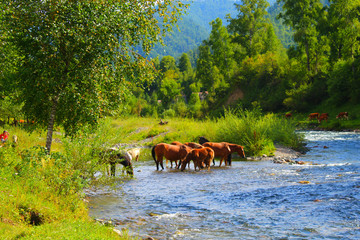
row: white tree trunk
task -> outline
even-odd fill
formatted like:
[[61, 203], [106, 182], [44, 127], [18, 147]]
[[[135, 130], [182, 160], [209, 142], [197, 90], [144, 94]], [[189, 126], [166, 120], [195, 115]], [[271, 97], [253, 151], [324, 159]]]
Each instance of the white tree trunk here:
[[49, 119], [47, 130], [46, 147], [46, 148], [49, 154], [50, 153], [52, 141], [53, 130], [54, 126], [56, 113], [57, 109], [58, 101], [58, 97], [56, 97], [52, 102], [52, 106], [50, 114]]

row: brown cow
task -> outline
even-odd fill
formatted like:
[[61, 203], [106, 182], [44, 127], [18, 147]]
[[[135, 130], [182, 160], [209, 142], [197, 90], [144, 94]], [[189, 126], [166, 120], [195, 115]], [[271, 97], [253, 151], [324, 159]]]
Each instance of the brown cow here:
[[318, 113], [313, 113], [309, 114], [309, 115], [308, 119], [309, 117], [309, 121], [314, 119], [318, 119], [320, 116], [320, 114]]
[[188, 142], [184, 143], [184, 144], [194, 149], [201, 148], [203, 148], [203, 146], [197, 143], [191, 142]]
[[152, 148], [152, 155], [154, 160], [156, 164], [157, 170], [159, 170], [159, 163], [163, 170], [164, 169], [163, 164], [163, 158], [165, 157], [166, 160], [170, 160], [171, 164], [171, 168], [172, 166], [172, 161], [176, 161], [175, 162], [177, 168], [178, 165], [177, 161], [180, 160], [181, 163], [184, 159], [185, 159], [187, 155], [191, 150], [192, 149], [184, 145], [178, 146], [179, 145], [174, 145], [163, 143], [159, 143]]
[[206, 142], [202, 144], [205, 147], [209, 147], [214, 150], [215, 156], [216, 157], [220, 157], [220, 165], [219, 165], [220, 167], [222, 163], [225, 159], [225, 165], [227, 165], [227, 158], [228, 160], [230, 156], [231, 158], [231, 150], [228, 143], [224, 142], [219, 143], [215, 142]]
[[348, 121], [348, 112], [341, 112], [337, 115], [336, 119], [347, 119]]
[[[173, 141], [172, 143], [171, 141], [171, 145], [175, 145], [180, 146], [184, 145], [186, 147], [190, 149], [197, 148], [203, 148], [203, 146], [199, 144], [195, 143], [187, 143], [187, 142], [183, 144], [181, 142], [177, 141]], [[178, 170], [180, 168], [181, 162], [177, 165]], [[188, 163], [188, 167], [190, 168], [190, 160]], [[166, 161], [166, 167], [167, 165], [167, 159]], [[172, 167], [172, 161], [171, 163], [171, 169]]]
[[[237, 152], [240, 157], [244, 158], [246, 157], [245, 154], [243, 146], [236, 144], [228, 143], [229, 148], [230, 146], [231, 153]], [[231, 165], [231, 158], [228, 158], [228, 161], [230, 167]]]
[[286, 119], [288, 119], [292, 118], [292, 113], [286, 113], [285, 116]]
[[181, 167], [181, 171], [183, 171], [188, 163], [192, 160], [193, 160], [194, 164], [194, 166], [195, 172], [197, 167], [200, 171], [200, 169], [206, 166], [208, 168], [208, 172], [210, 169], [211, 161], [212, 161], [215, 155], [214, 151], [210, 148], [208, 147], [202, 147], [204, 148], [193, 149], [191, 150], [185, 159], [182, 163]]
[[329, 115], [328, 113], [322, 113], [318, 119], [318, 122], [321, 123], [321, 121], [325, 120], [327, 122]]

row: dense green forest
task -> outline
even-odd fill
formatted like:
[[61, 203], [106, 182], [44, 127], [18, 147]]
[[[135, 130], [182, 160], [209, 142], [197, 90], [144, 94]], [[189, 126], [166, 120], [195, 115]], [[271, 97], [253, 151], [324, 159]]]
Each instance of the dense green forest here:
[[[280, 112], [294, 111], [299, 112], [309, 112], [316, 106], [340, 106], [344, 104], [358, 105], [360, 96], [359, 61], [360, 30], [359, 21], [359, 0], [354, 1], [344, 0], [326, 1], [322, 0], [300, 1], [291, 0], [269, 1], [271, 5], [265, 0], [224, 1], [214, 0], [210, 1], [184, 1], [190, 4], [174, 29], [162, 40], [167, 46], [150, 43], [140, 51], [138, 47], [133, 48], [141, 54], [129, 57], [143, 62], [148, 70], [150, 61], [151, 69], [157, 71], [144, 74], [138, 70], [134, 71], [127, 79], [132, 81], [120, 81], [121, 103], [105, 113], [118, 116], [133, 114], [140, 116], [169, 117], [173, 116], [190, 117], [220, 116], [227, 107], [242, 108], [260, 108], [265, 111]], [[19, 98], [14, 96], [14, 91], [11, 87], [12, 78], [18, 77], [17, 68], [13, 67], [17, 60], [23, 57], [8, 45], [3, 44], [1, 99], [2, 118], [35, 118], [34, 114], [24, 114], [23, 108], [31, 109]], [[73, 103], [81, 99], [76, 98]]]
[[[184, 1], [184, 3], [190, 4], [186, 11], [186, 15], [182, 16], [178, 23], [178, 27], [164, 39], [165, 45], [160, 44], [156, 44], [150, 53], [149, 58], [154, 58], [158, 57], [161, 58], [168, 55], [178, 58], [185, 52], [196, 49], [202, 42], [204, 40], [208, 38], [211, 31], [211, 22], [217, 18], [221, 18], [225, 26], [228, 24], [225, 16], [229, 14], [235, 16], [237, 13], [234, 3], [238, 2], [240, 1], [228, 0], [209, 0], [207, 1], [199, 0], [193, 1]], [[283, 30], [284, 26], [275, 18], [281, 8], [276, 4], [276, 0], [270, 0], [269, 13], [267, 17], [271, 19], [277, 32], [276, 33], [283, 42], [288, 45], [292, 43], [292, 34], [288, 27]], [[139, 47], [138, 50], [140, 54], [145, 55]], [[195, 65], [195, 60], [191, 62]], [[283, 32], [287, 30], [287, 34]]]
[[224, 107], [249, 108], [256, 106], [266, 111], [281, 112], [289, 111], [304, 112], [310, 111], [319, 105], [339, 107], [344, 104], [358, 105], [360, 101], [360, 5], [359, 1], [338, 0], [329, 2], [317, 0], [306, 1], [282, 0], [270, 7], [265, 0], [244, 0], [242, 4], [234, 3], [236, 14], [228, 14], [225, 20], [218, 18], [212, 20], [210, 35], [199, 47], [176, 58], [170, 55], [154, 61], [155, 66], [162, 74], [144, 90], [138, 89], [129, 103], [133, 113], [141, 115], [184, 116], [196, 117], [205, 116], [217, 116], [223, 112]]
[[[0, 124], [3, 130], [8, 130], [13, 138], [0, 144], [0, 236], [13, 239], [34, 239], [50, 237], [58, 239], [128, 239], [124, 234], [121, 238], [109, 228], [96, 224], [89, 218], [84, 197], [84, 188], [94, 183], [103, 184], [94, 175], [111, 160], [101, 158], [104, 149], [120, 142], [138, 141], [161, 135], [156, 141], [194, 141], [205, 134], [215, 141], [224, 141], [242, 143], [249, 154], [259, 155], [272, 153], [275, 149], [274, 142], [293, 147], [303, 147], [302, 139], [295, 131], [295, 122], [274, 114], [288, 112], [308, 113], [316, 108], [341, 109], [350, 106], [360, 106], [360, 0], [279, 0], [271, 5], [265, 0], [220, 1], [186, 1], [187, 5], [179, 1], [139, 0], [137, 5], [130, 1], [84, 0], [80, 1], [34, 0], [21, 1], [3, 0], [0, 4]], [[172, 131], [159, 124], [158, 118], [172, 118], [165, 127], [172, 127]], [[157, 43], [169, 43], [168, 49], [157, 49]], [[359, 123], [355, 110], [349, 113], [349, 117]], [[185, 9], [194, 17], [186, 19]], [[202, 4], [213, 4], [211, 8], [204, 8]], [[176, 32], [176, 23], [182, 32]], [[184, 22], [177, 22], [182, 16]], [[155, 57], [150, 54], [154, 48]], [[222, 3], [221, 8], [214, 3]]]

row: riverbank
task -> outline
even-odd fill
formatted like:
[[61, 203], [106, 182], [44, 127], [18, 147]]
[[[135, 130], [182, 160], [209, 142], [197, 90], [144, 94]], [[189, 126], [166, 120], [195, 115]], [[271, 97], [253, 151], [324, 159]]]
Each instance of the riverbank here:
[[[273, 239], [293, 238], [312, 239], [323, 239], [356, 238], [359, 234], [358, 224], [359, 214], [359, 171], [358, 150], [360, 134], [317, 131], [304, 132], [307, 147], [311, 150], [293, 161], [302, 161], [306, 164], [276, 164], [270, 161], [244, 161], [234, 160], [231, 167], [213, 167], [210, 172], [203, 170], [195, 172], [193, 169], [183, 172], [171, 169], [157, 171], [151, 158], [142, 158], [143, 161], [135, 163], [135, 180], [120, 182], [112, 193], [93, 195], [89, 200], [90, 216], [118, 223], [117, 229], [127, 228], [134, 236], [151, 236], [156, 239], [256, 239], [263, 235]], [[275, 156], [297, 157], [292, 150], [278, 147]]]
[[[97, 129], [86, 129], [75, 139], [66, 138], [64, 134], [55, 135], [58, 140], [53, 146], [51, 155], [47, 154], [44, 147], [46, 137], [43, 131], [33, 131], [30, 136], [24, 127], [3, 126], [9, 133], [18, 137], [19, 142], [0, 149], [0, 162], [3, 166], [0, 171], [0, 200], [0, 238], [9, 239], [24, 237], [32, 238], [52, 236], [58, 235], [64, 238], [84, 239], [80, 232], [78, 238], [73, 229], [91, 229], [94, 224], [93, 235], [88, 235], [87, 239], [115, 239], [120, 237], [109, 227], [105, 227], [88, 217], [88, 208], [83, 198], [83, 190], [90, 185], [110, 185], [123, 180], [122, 175], [112, 179], [107, 176], [105, 166], [98, 157], [97, 150], [117, 144], [136, 144], [141, 143], [145, 147], [147, 156], [141, 155], [140, 159], [151, 159], [151, 147], [160, 142], [165, 142], [169, 143], [173, 141], [188, 142], [197, 142], [200, 136], [204, 136], [215, 142], [224, 141], [243, 144], [248, 155], [257, 155], [270, 154], [274, 150], [273, 141], [289, 143], [302, 142], [295, 133], [295, 127], [290, 123], [273, 115], [262, 116], [251, 112], [246, 112], [239, 115], [231, 114], [223, 119], [198, 121], [191, 119], [166, 119], [167, 125], [160, 125], [158, 119], [150, 118], [104, 119]], [[102, 173], [100, 178], [96, 177], [99, 172]], [[62, 132], [61, 128], [56, 130]]]
[[265, 154], [261, 156], [251, 156], [246, 158], [247, 160], [252, 161], [260, 161], [264, 160], [268, 161], [272, 161], [276, 162], [277, 161], [282, 161], [284, 162], [289, 161], [287, 162], [294, 160], [292, 159], [296, 159], [305, 154], [282, 145], [276, 144], [275, 147], [276, 149], [273, 155], [274, 156], [268, 156]]

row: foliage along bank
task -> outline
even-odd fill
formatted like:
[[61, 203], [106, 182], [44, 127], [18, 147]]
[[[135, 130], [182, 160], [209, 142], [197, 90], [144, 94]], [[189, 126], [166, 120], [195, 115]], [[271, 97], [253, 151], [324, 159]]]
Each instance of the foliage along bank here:
[[[9, 131], [11, 136], [16, 134], [19, 139], [18, 143], [14, 143], [10, 140], [0, 148], [0, 187], [0, 236], [7, 238], [17, 238], [32, 239], [38, 237], [51, 237], [55, 239], [70, 238], [84, 238], [84, 230], [91, 229], [86, 235], [86, 239], [113, 239], [120, 238], [112, 229], [100, 225], [89, 218], [83, 189], [94, 184], [115, 183], [122, 178], [109, 179], [106, 174], [106, 164], [99, 156], [97, 150], [105, 147], [110, 147], [118, 143], [127, 143], [138, 144], [142, 141], [155, 136], [160, 136], [142, 144], [153, 145], [160, 142], [182, 141], [180, 142], [198, 141], [199, 136], [205, 136], [213, 141], [227, 141], [244, 145], [247, 156], [265, 154], [270, 155], [274, 150], [274, 141], [290, 147], [300, 146], [302, 142], [301, 136], [295, 134], [295, 128], [292, 122], [276, 116], [272, 114], [263, 116], [260, 111], [239, 111], [237, 112], [227, 112], [225, 117], [217, 120], [210, 120], [170, 119], [166, 125], [158, 125], [158, 119], [152, 118], [134, 118], [106, 120], [100, 124], [100, 128], [95, 131], [91, 128], [84, 128], [76, 138], [69, 138], [61, 134], [57, 135], [57, 144], [54, 144], [54, 151], [50, 154], [39, 144], [43, 145], [45, 140], [44, 132], [38, 131], [28, 134], [25, 126], [12, 127], [7, 125], [3, 126]], [[121, 239], [128, 239], [125, 231]], [[95, 173], [100, 173], [102, 177], [95, 177]]]
[[[152, 61], [161, 74], [153, 82], [143, 88], [134, 88], [134, 97], [130, 96], [126, 108], [120, 110], [120, 115], [135, 114], [139, 116], [182, 116], [200, 118], [207, 116], [222, 116], [225, 108], [239, 108], [251, 109], [255, 103], [267, 112], [288, 112], [310, 113], [319, 105], [325, 108], [335, 107], [344, 112], [347, 105], [360, 105], [360, 18], [358, 14], [360, 7], [360, 1], [336, 0], [330, 1], [325, 4], [319, 0], [305, 1], [283, 0], [269, 8], [265, 0], [247, 0], [235, 5], [238, 15], [227, 15], [227, 26], [220, 18], [212, 20], [210, 36], [196, 50], [182, 54], [178, 59], [168, 55]], [[294, 44], [279, 39], [276, 34], [287, 34], [290, 27]], [[274, 25], [275, 21], [288, 29], [281, 31]], [[268, 11], [279, 18], [268, 18]], [[284, 44], [288, 44], [285, 49]]]
[[[0, 190], [0, 239], [29, 239], [42, 238], [63, 239], [129, 239], [125, 232], [122, 238], [110, 228], [99, 224], [89, 217], [86, 204], [83, 193], [83, 188], [88, 185], [82, 172], [74, 166], [74, 162], [64, 154], [56, 153], [49, 155], [44, 147], [34, 146], [28, 149], [20, 149], [10, 143], [7, 143], [0, 148]], [[19, 145], [26, 139], [20, 139]], [[13, 132], [11, 128], [8, 131]]]

